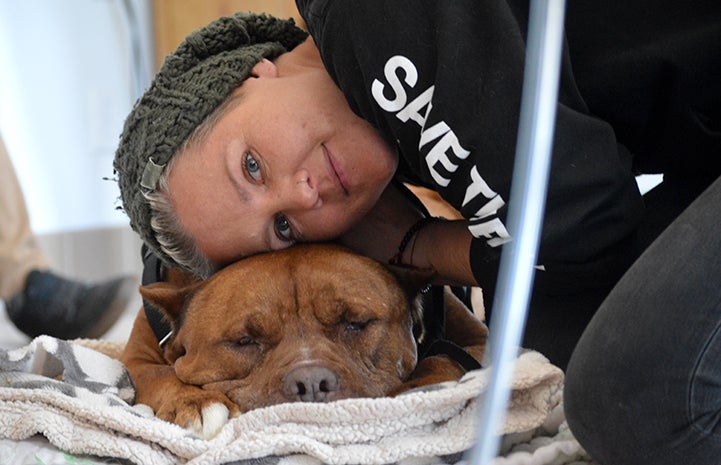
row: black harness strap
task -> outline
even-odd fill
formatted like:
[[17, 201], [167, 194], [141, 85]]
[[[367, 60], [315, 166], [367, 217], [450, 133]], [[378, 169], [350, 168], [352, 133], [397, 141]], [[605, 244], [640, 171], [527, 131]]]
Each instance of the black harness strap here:
[[460, 346], [446, 339], [437, 339], [431, 343], [431, 344], [427, 351], [423, 354], [423, 358], [435, 355], [446, 355], [461, 365], [464, 370], [470, 371], [482, 368], [481, 364], [464, 349]]
[[[148, 322], [161, 347], [167, 340], [171, 333], [171, 327], [164, 315], [156, 306], [144, 299], [143, 300], [143, 305]], [[141, 250], [144, 267], [141, 284], [144, 285], [162, 281], [162, 262], [144, 243]]]
[[430, 347], [433, 341], [444, 338], [445, 334], [445, 299], [443, 286], [431, 286], [427, 291], [421, 292], [421, 307], [423, 310], [422, 315], [423, 325], [425, 332], [423, 339], [418, 348], [419, 355], [425, 353]]
[[[446, 339], [445, 310], [445, 295], [443, 286], [432, 286], [429, 292], [423, 294], [423, 318], [426, 331], [426, 336], [424, 341], [418, 349], [421, 359], [435, 355], [446, 355], [461, 365], [464, 370], [469, 371], [482, 368], [481, 364], [460, 346]], [[454, 288], [453, 291], [467, 304], [466, 296], [458, 295], [463, 290]]]

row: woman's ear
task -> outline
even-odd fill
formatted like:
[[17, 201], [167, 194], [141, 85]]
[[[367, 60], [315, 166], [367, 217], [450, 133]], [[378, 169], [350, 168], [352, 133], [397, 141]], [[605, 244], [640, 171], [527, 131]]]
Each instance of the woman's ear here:
[[269, 77], [273, 78], [278, 76], [278, 69], [274, 62], [264, 58], [254, 66], [251, 71], [250, 76], [257, 78], [262, 77]]

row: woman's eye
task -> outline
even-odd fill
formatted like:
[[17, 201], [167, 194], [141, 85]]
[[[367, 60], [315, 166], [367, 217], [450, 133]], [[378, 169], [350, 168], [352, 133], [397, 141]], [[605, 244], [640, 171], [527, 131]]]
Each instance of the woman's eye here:
[[256, 181], [261, 181], [262, 177], [261, 176], [260, 164], [258, 162], [251, 154], [247, 153], [244, 158], [244, 166], [246, 171], [251, 178]]
[[275, 230], [277, 235], [281, 240], [289, 242], [289, 241], [293, 241], [293, 235], [291, 226], [289, 222], [285, 216], [281, 214], [276, 216], [275, 223]]

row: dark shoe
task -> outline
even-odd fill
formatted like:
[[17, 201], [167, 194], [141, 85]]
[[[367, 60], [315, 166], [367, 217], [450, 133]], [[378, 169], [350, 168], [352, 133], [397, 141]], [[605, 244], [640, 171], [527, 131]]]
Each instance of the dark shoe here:
[[24, 289], [6, 300], [6, 311], [17, 328], [32, 338], [42, 334], [53, 336], [61, 339], [94, 338], [100, 337], [111, 328], [126, 308], [137, 290], [136, 280], [130, 277], [118, 278], [94, 285], [89, 285], [63, 278], [49, 272], [34, 270], [28, 275]]

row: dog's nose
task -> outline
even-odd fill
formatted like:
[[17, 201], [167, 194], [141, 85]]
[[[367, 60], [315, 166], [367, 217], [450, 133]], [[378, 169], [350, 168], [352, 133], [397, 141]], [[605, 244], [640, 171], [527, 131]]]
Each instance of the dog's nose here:
[[330, 395], [339, 389], [338, 375], [333, 371], [327, 368], [319, 366], [305, 366], [295, 368], [285, 375], [283, 382], [283, 391], [287, 399], [291, 401], [316, 402], [326, 402], [330, 400]]

